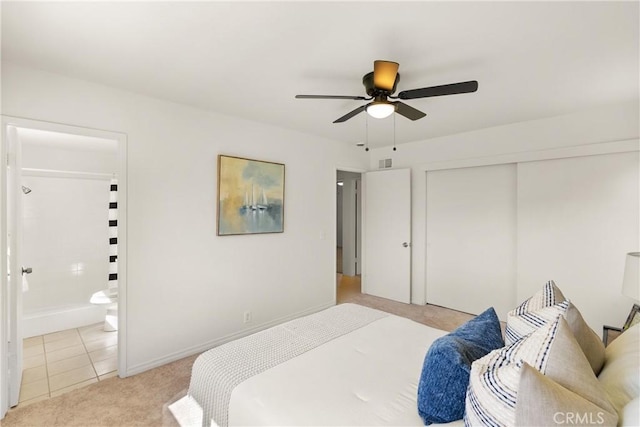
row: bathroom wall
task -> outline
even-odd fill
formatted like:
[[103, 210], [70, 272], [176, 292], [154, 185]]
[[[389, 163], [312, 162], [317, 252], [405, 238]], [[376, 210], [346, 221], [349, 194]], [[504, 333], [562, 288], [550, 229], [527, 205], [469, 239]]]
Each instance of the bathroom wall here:
[[23, 195], [23, 248], [22, 257], [24, 265], [33, 268], [33, 273], [28, 276], [28, 290], [23, 295], [23, 328], [27, 337], [104, 321], [105, 307], [88, 304], [91, 294], [107, 287], [108, 267], [108, 209], [110, 176], [116, 169], [116, 157], [115, 144], [107, 150], [97, 150], [77, 144], [63, 146], [59, 142], [60, 135], [52, 136], [51, 144], [46, 144], [46, 135], [37, 135], [39, 143], [33, 143], [33, 136], [28, 133], [21, 136], [23, 156], [22, 184], [33, 191]]

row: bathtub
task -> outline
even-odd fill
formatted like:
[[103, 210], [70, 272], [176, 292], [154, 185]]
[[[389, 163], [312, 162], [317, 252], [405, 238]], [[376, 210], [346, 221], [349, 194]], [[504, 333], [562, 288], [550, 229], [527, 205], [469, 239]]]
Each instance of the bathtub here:
[[22, 323], [23, 338], [42, 335], [58, 331], [77, 328], [97, 323], [103, 323], [106, 315], [107, 306], [88, 304], [72, 305], [48, 308], [43, 310], [23, 311]]

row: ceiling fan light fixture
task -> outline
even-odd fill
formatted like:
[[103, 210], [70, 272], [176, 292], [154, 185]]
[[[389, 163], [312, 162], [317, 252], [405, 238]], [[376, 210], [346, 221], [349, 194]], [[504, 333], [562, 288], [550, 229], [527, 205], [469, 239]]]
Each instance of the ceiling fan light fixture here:
[[342, 123], [365, 111], [372, 117], [380, 119], [385, 118], [395, 113], [412, 121], [426, 117], [425, 113], [400, 101], [389, 102], [387, 98], [406, 100], [476, 92], [478, 88], [478, 82], [474, 80], [448, 84], [400, 91], [395, 97], [396, 87], [400, 80], [400, 75], [398, 71], [399, 65], [396, 61], [376, 60], [374, 64], [374, 70], [364, 75], [362, 81], [367, 97], [361, 96], [333, 95], [296, 95], [295, 99], [333, 99], [367, 101], [374, 100], [371, 103], [359, 106], [336, 120], [332, 123]]
[[394, 113], [395, 109], [395, 105], [391, 103], [384, 101], [374, 101], [366, 107], [366, 111], [371, 117], [379, 119], [385, 118], [389, 116]]

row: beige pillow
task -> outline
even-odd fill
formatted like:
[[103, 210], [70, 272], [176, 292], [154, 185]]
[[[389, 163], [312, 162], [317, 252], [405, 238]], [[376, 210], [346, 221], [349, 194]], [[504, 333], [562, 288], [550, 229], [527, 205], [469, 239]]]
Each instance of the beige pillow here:
[[598, 378], [605, 389], [617, 411], [621, 414], [625, 405], [632, 400], [640, 395], [640, 324], [637, 324], [624, 332], [617, 338], [606, 348], [605, 355], [606, 359], [605, 364]]
[[595, 375], [599, 374], [604, 364], [605, 358], [605, 347], [601, 339], [588, 325], [576, 307], [571, 302], [564, 315], [571, 330], [590, 364], [591, 368]]
[[505, 345], [510, 345], [561, 315], [564, 316], [588, 360], [594, 373], [598, 375], [603, 365], [605, 348], [599, 336], [589, 327], [576, 307], [568, 300], [564, 299], [564, 296], [553, 281], [548, 281], [540, 291], [508, 313], [505, 332]]
[[[469, 387], [467, 392], [465, 408], [465, 424], [470, 425], [485, 425], [512, 426], [516, 424], [517, 413], [520, 413], [520, 421], [526, 423], [532, 411], [539, 411], [528, 402], [536, 399], [536, 391], [547, 384], [545, 380], [540, 387], [538, 378], [531, 391], [526, 387], [521, 401], [520, 390], [521, 371], [526, 363], [563, 388], [576, 395], [582, 404], [581, 408], [600, 408], [606, 415], [606, 420], [617, 419], [615, 410], [608, 400], [603, 388], [597, 380], [585, 355], [564, 318], [560, 315], [555, 321], [549, 322], [522, 339], [509, 346], [494, 351], [472, 364]], [[531, 375], [527, 373], [525, 385], [529, 385]], [[576, 400], [570, 393], [566, 399]], [[552, 390], [557, 394], [557, 387], [553, 386]], [[534, 418], [530, 424], [537, 423]]]
[[[605, 408], [558, 384], [529, 365], [525, 363], [521, 370], [516, 412], [515, 426], [531, 426], [574, 425], [594, 425], [615, 426], [619, 417], [606, 400], [606, 396], [603, 390], [599, 389], [600, 396]], [[583, 375], [595, 377], [590, 369]], [[584, 383], [591, 383], [587, 379]]]

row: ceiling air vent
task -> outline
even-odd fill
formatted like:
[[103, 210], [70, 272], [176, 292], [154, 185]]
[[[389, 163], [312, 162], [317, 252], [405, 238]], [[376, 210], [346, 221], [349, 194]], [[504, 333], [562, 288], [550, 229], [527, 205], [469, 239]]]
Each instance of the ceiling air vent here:
[[380, 169], [387, 168], [391, 168], [392, 166], [392, 159], [390, 158], [386, 159], [383, 159], [379, 160], [379, 167]]

